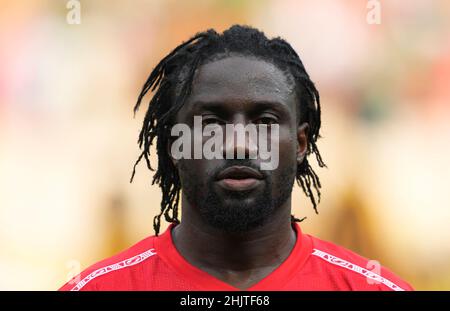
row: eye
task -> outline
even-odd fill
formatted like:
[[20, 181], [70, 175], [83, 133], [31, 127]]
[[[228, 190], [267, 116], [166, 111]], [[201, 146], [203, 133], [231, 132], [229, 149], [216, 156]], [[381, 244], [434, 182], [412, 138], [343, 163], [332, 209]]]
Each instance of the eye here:
[[220, 125], [224, 124], [224, 121], [217, 117], [213, 115], [205, 115], [207, 116], [202, 116], [202, 125], [204, 126], [208, 125], [212, 125], [216, 124]]
[[268, 125], [277, 124], [279, 123], [278, 118], [274, 115], [270, 114], [267, 114], [263, 115], [257, 119], [255, 121], [256, 124], [266, 124]]

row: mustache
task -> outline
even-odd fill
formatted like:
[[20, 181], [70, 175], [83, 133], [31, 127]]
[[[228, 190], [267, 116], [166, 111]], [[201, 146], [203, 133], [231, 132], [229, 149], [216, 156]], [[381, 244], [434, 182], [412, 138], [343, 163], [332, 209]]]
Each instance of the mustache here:
[[260, 170], [260, 165], [259, 165], [248, 159], [228, 159], [230, 160], [226, 160], [224, 164], [216, 168], [209, 174], [213, 179], [217, 179], [219, 174], [224, 170], [230, 167], [237, 166], [245, 166], [253, 169], [257, 171], [263, 175], [266, 179], [269, 175], [268, 170]]

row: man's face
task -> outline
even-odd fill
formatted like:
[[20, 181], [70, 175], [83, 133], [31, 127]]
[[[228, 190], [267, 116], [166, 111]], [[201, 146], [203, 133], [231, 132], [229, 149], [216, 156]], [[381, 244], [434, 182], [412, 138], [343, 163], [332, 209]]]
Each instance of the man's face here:
[[[269, 133], [271, 124], [277, 124], [279, 128], [278, 135], [268, 135], [268, 140], [277, 140], [279, 163], [274, 170], [261, 170], [262, 158], [250, 159], [227, 159], [225, 152], [228, 147], [224, 140], [224, 159], [182, 159], [175, 161], [181, 181], [183, 194], [193, 209], [211, 226], [231, 232], [241, 232], [260, 226], [269, 220], [271, 215], [290, 198], [299, 159], [303, 157], [306, 149], [306, 129], [297, 123], [297, 107], [298, 99], [294, 89], [294, 85], [278, 67], [266, 61], [244, 56], [230, 56], [201, 65], [195, 74], [191, 94], [177, 115], [176, 121], [187, 125], [193, 130], [195, 116], [202, 116], [203, 125], [209, 124], [222, 127], [224, 135], [226, 125], [268, 124]], [[209, 138], [192, 134], [192, 140], [201, 140], [203, 144]], [[252, 147], [250, 140], [246, 140], [245, 148], [247, 153]], [[255, 145], [259, 148], [260, 140]], [[236, 144], [232, 148], [240, 147]]]

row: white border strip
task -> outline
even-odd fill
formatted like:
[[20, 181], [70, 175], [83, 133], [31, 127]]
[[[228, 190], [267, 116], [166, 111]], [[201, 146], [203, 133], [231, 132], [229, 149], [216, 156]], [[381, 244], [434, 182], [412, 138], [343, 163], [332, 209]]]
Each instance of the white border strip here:
[[72, 291], [77, 291], [81, 290], [84, 286], [97, 277], [108, 273], [117, 270], [138, 264], [150, 257], [156, 254], [153, 248], [144, 252], [133, 257], [129, 258], [117, 263], [104, 267], [98, 269], [93, 272], [76, 284], [77, 285], [70, 290]]
[[391, 289], [395, 291], [404, 291], [404, 289], [375, 273], [367, 269], [365, 269], [355, 264], [349, 262], [317, 249], [314, 249], [312, 255], [319, 257], [328, 262], [335, 265], [340, 266], [347, 269], [355, 272], [362, 275], [367, 278], [374, 280], [385, 285]]

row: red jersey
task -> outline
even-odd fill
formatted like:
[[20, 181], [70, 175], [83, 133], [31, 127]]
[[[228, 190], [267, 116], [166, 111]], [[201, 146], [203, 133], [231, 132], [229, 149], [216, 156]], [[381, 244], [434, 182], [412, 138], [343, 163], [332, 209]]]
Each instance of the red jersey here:
[[[239, 290], [192, 265], [178, 252], [173, 243], [171, 234], [172, 224], [162, 235], [149, 237], [139, 242], [130, 248], [112, 257], [97, 263], [86, 269], [78, 276], [64, 285], [60, 290], [78, 291], [83, 290], [167, 290], [188, 291], [186, 290], [225, 291]], [[294, 224], [297, 236], [296, 245], [286, 260], [270, 274], [248, 289], [257, 291], [274, 290], [292, 291], [301, 290], [359, 290], [376, 291], [392, 290], [396, 291], [413, 290], [409, 284], [402, 280], [384, 267], [373, 269], [372, 262], [344, 248], [302, 233], [299, 224]]]

